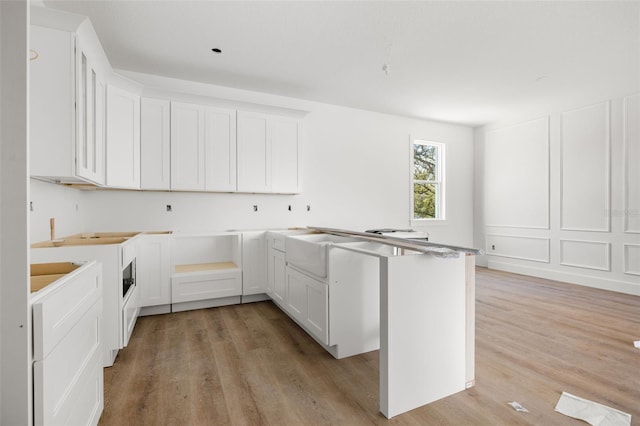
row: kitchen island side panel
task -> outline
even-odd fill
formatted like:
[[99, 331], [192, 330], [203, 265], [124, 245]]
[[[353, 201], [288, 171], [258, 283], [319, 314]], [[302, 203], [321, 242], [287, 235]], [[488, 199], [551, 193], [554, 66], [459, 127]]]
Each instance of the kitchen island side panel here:
[[466, 367], [466, 293], [466, 263], [464, 254], [454, 258], [441, 258], [429, 255], [411, 255], [381, 258], [380, 329], [380, 409], [387, 419], [465, 389]]

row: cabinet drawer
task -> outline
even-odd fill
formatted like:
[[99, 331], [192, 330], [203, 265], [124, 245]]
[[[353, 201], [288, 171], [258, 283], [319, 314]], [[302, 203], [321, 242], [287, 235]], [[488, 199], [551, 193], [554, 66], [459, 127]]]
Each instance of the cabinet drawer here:
[[34, 424], [39, 425], [64, 424], [96, 424], [102, 409], [103, 388], [102, 381], [102, 349], [100, 341], [100, 324], [102, 305], [99, 299], [74, 327], [44, 359], [35, 361], [33, 365], [34, 377]]
[[218, 273], [212, 272], [200, 274], [193, 274], [177, 276], [172, 276], [172, 303], [177, 303], [204, 300], [224, 297], [237, 296], [242, 295], [242, 274], [239, 270], [232, 272], [224, 272]]
[[102, 299], [101, 263], [91, 262], [91, 263], [69, 274], [64, 278], [65, 282], [57, 284], [57, 288], [46, 296], [35, 300], [32, 307], [33, 315], [33, 328], [34, 360], [43, 360], [80, 321], [96, 302]]

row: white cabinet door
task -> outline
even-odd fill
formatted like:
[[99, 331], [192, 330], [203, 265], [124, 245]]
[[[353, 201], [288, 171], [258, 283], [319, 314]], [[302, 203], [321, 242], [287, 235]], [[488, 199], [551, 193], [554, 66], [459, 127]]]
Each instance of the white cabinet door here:
[[328, 344], [329, 339], [328, 332], [328, 285], [306, 276], [307, 290], [307, 311], [304, 323], [311, 333], [319, 339], [325, 344]]
[[105, 88], [104, 80], [98, 74], [90, 59], [83, 48], [82, 41], [78, 38], [76, 42], [76, 158], [76, 172], [78, 176], [99, 184], [104, 184], [104, 136]]
[[170, 158], [171, 154], [170, 147], [170, 101], [162, 99], [141, 98], [141, 152], [140, 156], [141, 162], [141, 189], [158, 190], [170, 190], [171, 167]]
[[238, 174], [237, 191], [245, 192], [297, 193], [300, 189], [299, 151], [299, 128], [297, 121], [289, 118], [256, 113], [238, 112], [237, 127]]
[[214, 108], [207, 106], [205, 110], [205, 189], [208, 191], [236, 191], [236, 110]]
[[139, 239], [136, 261], [137, 284], [139, 288], [140, 306], [143, 307], [163, 305], [167, 305], [171, 303], [171, 270], [170, 247], [171, 236], [167, 235], [144, 235]]
[[272, 173], [271, 186], [271, 191], [277, 193], [298, 193], [300, 189], [299, 150], [298, 122], [294, 120], [275, 118], [269, 121], [269, 134], [271, 141], [271, 169]]
[[242, 236], [242, 259], [243, 295], [261, 294], [266, 292], [267, 283], [265, 233], [261, 231], [259, 232], [245, 232]]
[[140, 189], [140, 97], [134, 94], [109, 84], [107, 88], [107, 112], [106, 119], [107, 125], [106, 142], [106, 186], [134, 189]]
[[304, 323], [304, 319], [307, 313], [307, 284], [304, 275], [299, 273], [296, 271], [286, 267], [286, 290], [287, 294], [286, 301], [286, 310], [296, 319], [302, 323]]
[[237, 190], [241, 192], [269, 192], [271, 189], [271, 156], [270, 147], [268, 142], [267, 121], [267, 116], [260, 114], [248, 113], [239, 111], [237, 120], [238, 126], [237, 130], [238, 172]]
[[179, 102], [172, 102], [171, 109], [171, 190], [190, 190], [201, 191], [205, 190], [205, 164], [204, 141], [205, 106]]
[[328, 285], [289, 267], [286, 267], [286, 283], [287, 287], [286, 310], [297, 320], [302, 324], [305, 329], [323, 343], [328, 345]]
[[286, 271], [285, 254], [282, 252], [277, 250], [271, 249], [270, 252], [268, 269], [269, 279], [267, 292], [275, 302], [283, 306], [286, 296]]
[[30, 47], [40, 56], [29, 63], [30, 104], [30, 175], [40, 177], [59, 177], [75, 175], [75, 142], [76, 136], [75, 121], [75, 38], [72, 33], [38, 26], [30, 26]]

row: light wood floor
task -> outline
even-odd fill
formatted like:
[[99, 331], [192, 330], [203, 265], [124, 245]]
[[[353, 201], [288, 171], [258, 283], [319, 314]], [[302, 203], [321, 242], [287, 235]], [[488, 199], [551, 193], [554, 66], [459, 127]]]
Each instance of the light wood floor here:
[[[341, 360], [334, 360], [271, 302], [264, 302], [140, 318], [128, 347], [121, 351], [114, 366], [105, 370], [105, 406], [100, 425], [359, 425], [363, 424], [452, 425], [507, 425], [521, 424], [544, 425], [586, 425], [553, 411], [562, 390], [624, 411], [632, 415], [632, 424], [640, 425], [640, 350], [633, 347], [633, 340], [640, 340], [640, 297], [626, 295], [478, 268], [476, 314], [476, 387], [388, 420], [378, 412], [378, 351]], [[516, 413], [508, 404], [517, 400], [531, 412]]]

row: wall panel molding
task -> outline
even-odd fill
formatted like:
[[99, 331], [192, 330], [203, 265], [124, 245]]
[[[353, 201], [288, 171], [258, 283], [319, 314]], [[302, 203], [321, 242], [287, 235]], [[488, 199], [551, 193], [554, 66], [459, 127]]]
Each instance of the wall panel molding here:
[[549, 116], [548, 116], [487, 132], [485, 148], [485, 210], [487, 226], [534, 229], [549, 229], [550, 171], [549, 162]]
[[610, 232], [610, 185], [611, 177], [610, 154], [610, 101], [593, 105], [561, 113], [561, 191], [560, 195], [561, 213], [561, 230]]
[[624, 263], [623, 270], [625, 274], [636, 275], [640, 275], [640, 244], [624, 244]]
[[640, 120], [640, 93], [629, 96], [624, 99], [624, 123], [623, 136], [624, 168], [624, 231], [627, 233], [640, 233]]
[[536, 237], [509, 235], [491, 234], [487, 234], [485, 251], [487, 255], [504, 257], [546, 263], [550, 263], [550, 239], [546, 237]]
[[595, 241], [578, 240], [560, 239], [560, 264], [567, 266], [607, 271], [611, 271], [611, 244], [607, 242]]

